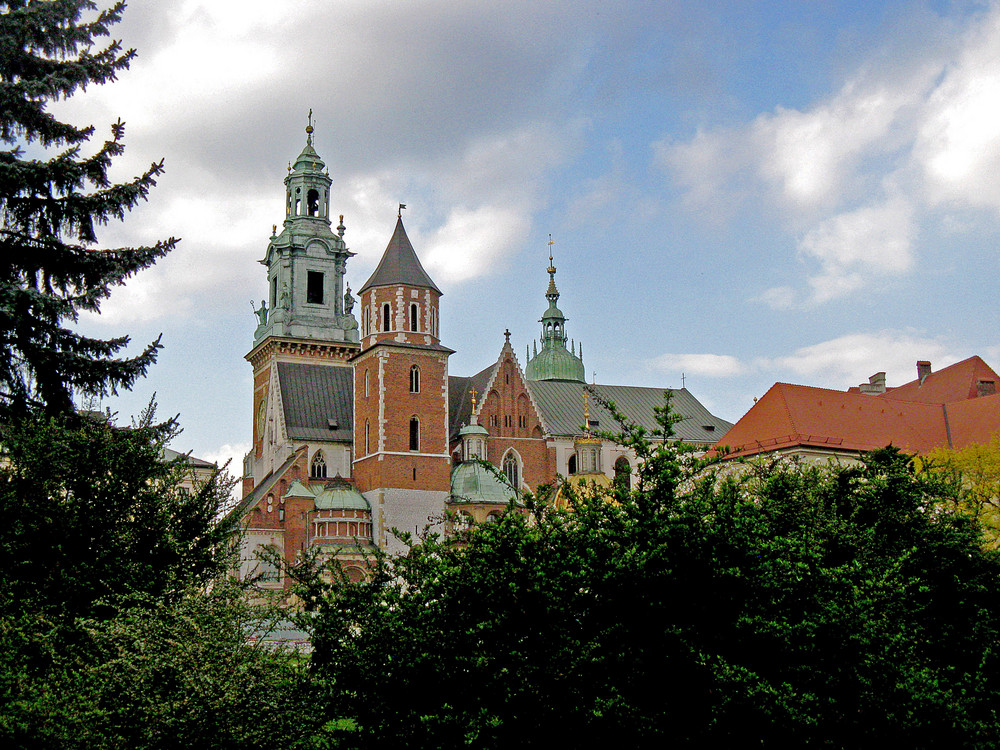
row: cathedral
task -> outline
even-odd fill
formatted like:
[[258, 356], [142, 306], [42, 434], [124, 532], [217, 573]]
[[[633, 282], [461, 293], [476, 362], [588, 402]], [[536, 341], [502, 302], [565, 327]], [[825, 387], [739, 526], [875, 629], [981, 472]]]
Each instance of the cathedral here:
[[[518, 493], [565, 477], [605, 483], [628, 482], [636, 459], [631, 451], [598, 435], [617, 426], [591, 393], [614, 403], [625, 416], [648, 429], [656, 428], [653, 407], [662, 406], [667, 389], [586, 384], [582, 347], [570, 342], [556, 284], [556, 269], [550, 255], [540, 338], [531, 344], [522, 367], [505, 330], [497, 359], [471, 377], [449, 374], [448, 322], [439, 317], [440, 290], [422, 266], [399, 217], [373, 275], [353, 293], [347, 279], [347, 261], [354, 255], [345, 244], [343, 215], [334, 228], [329, 210], [330, 175], [313, 145], [312, 125], [308, 126], [306, 144], [286, 175], [286, 217], [279, 233], [275, 224], [264, 255], [268, 293], [256, 313], [258, 323], [247, 359], [253, 369], [253, 442], [243, 466], [243, 499], [234, 511], [245, 530], [242, 573], [260, 573], [264, 587], [284, 588], [289, 584], [276, 567], [258, 558], [257, 550], [270, 545], [290, 564], [309, 547], [334, 553], [350, 579], [365, 577], [367, 552], [377, 546], [393, 554], [406, 550], [399, 533], [416, 536], [428, 529], [446, 532], [456, 524], [485, 523], [498, 516]], [[708, 412], [685, 388], [672, 390], [672, 406], [684, 419], [674, 427], [679, 438], [709, 448], [732, 426]]]

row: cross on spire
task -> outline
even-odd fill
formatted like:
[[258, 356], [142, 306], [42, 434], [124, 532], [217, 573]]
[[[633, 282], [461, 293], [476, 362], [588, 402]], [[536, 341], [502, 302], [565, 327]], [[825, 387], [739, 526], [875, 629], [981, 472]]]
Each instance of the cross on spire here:
[[511, 333], [508, 328], [504, 331], [505, 339], [505, 343], [509, 345]]

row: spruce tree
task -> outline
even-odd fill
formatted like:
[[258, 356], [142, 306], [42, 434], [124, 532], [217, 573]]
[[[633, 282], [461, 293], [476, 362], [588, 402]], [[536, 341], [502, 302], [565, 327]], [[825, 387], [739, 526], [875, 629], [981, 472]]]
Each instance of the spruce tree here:
[[0, 0], [0, 220], [0, 406], [10, 417], [41, 409], [53, 415], [72, 411], [74, 394], [105, 395], [130, 386], [154, 362], [160, 341], [151, 342], [138, 356], [119, 356], [130, 340], [127, 336], [105, 339], [88, 337], [72, 329], [81, 311], [96, 312], [113, 287], [169, 252], [177, 242], [173, 238], [143, 247], [104, 248], [98, 244], [97, 227], [122, 218], [146, 195], [163, 169], [162, 160], [129, 182], [114, 184], [107, 175], [113, 160], [123, 152], [124, 124], [120, 120], [110, 126], [110, 138], [89, 153], [86, 148], [96, 129], [62, 122], [47, 110], [50, 102], [67, 98], [90, 85], [111, 82], [134, 58], [135, 50], [123, 51], [119, 40], [96, 44], [122, 16], [123, 1], [101, 11], [92, 0]]

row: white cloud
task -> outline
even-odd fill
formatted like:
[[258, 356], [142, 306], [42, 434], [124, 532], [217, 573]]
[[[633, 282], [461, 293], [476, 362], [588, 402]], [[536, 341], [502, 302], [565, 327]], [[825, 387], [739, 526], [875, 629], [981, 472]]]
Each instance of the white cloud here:
[[913, 263], [912, 243], [915, 232], [911, 207], [904, 200], [894, 199], [879, 205], [870, 205], [826, 219], [808, 232], [797, 245], [801, 254], [819, 261], [820, 273], [808, 279], [813, 292], [813, 301], [820, 303], [842, 296], [863, 286], [874, 277], [900, 274], [910, 269]]
[[935, 202], [949, 201], [968, 206], [984, 206], [1000, 211], [1000, 136], [1000, 8], [995, 8], [982, 24], [970, 33], [964, 50], [948, 67], [943, 78], [926, 103], [916, 136], [914, 155], [923, 172], [928, 200]]
[[727, 377], [744, 374], [747, 367], [736, 358], [729, 355], [721, 355], [706, 353], [668, 354], [661, 354], [650, 362], [651, 366], [656, 369], [665, 372], [701, 375], [708, 377]]
[[936, 369], [960, 360], [943, 340], [922, 336], [910, 331], [884, 330], [879, 332], [849, 334], [816, 344], [800, 348], [788, 355], [756, 360], [755, 365], [762, 370], [775, 372], [779, 378], [786, 378], [790, 372], [806, 384], [842, 390], [865, 381], [875, 372], [886, 371], [889, 385], [899, 385], [916, 378], [915, 361], [930, 360]]
[[[660, 141], [654, 145], [656, 163], [670, 171], [690, 203], [717, 206], [714, 215], [724, 215], [728, 204], [759, 199], [779, 212], [786, 231], [799, 236], [798, 252], [805, 261], [805, 290], [797, 291], [788, 286], [772, 288], [754, 298], [778, 309], [841, 298], [890, 277], [912, 272], [919, 250], [917, 228], [928, 221], [948, 221], [932, 212], [940, 202], [959, 209], [987, 208], [1000, 213], [1000, 62], [1000, 4], [993, 3], [963, 26], [949, 27], [941, 20], [938, 31], [915, 43], [917, 49], [895, 58], [889, 46], [873, 55], [869, 63], [853, 72], [836, 92], [804, 109], [779, 106], [740, 127], [698, 130], [687, 142]], [[983, 227], [981, 216], [967, 230], [973, 233]]]
[[251, 443], [247, 442], [232, 444], [224, 444], [214, 451], [210, 451], [205, 455], [197, 457], [203, 460], [215, 463], [221, 468], [228, 462], [228, 473], [237, 480], [232, 491], [232, 498], [237, 501], [242, 495], [242, 487], [240, 481], [243, 471], [243, 458], [251, 449]]

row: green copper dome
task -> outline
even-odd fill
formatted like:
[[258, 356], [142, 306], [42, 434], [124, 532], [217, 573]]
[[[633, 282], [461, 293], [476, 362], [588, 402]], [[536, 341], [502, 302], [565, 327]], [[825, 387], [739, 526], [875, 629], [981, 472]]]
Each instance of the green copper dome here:
[[516, 494], [512, 487], [478, 461], [469, 461], [461, 464], [453, 470], [451, 481], [451, 496], [450, 501], [454, 503], [507, 503]]
[[351, 485], [343, 479], [337, 478], [326, 484], [315, 500], [315, 507], [319, 510], [358, 510], [370, 513], [371, 509], [367, 500]]
[[567, 337], [565, 330], [566, 318], [556, 304], [560, 296], [555, 284], [554, 278], [556, 270], [550, 254], [550, 264], [547, 270], [549, 274], [549, 284], [545, 295], [549, 304], [540, 321], [542, 324], [541, 351], [537, 351], [527, 362], [524, 370], [526, 379], [534, 381], [545, 380], [563, 380], [585, 382], [585, 369], [582, 359], [582, 346], [578, 357], [574, 346], [572, 351], [566, 347]]
[[529, 361], [525, 368], [525, 377], [529, 380], [564, 380], [585, 382], [585, 369], [582, 361], [565, 348], [564, 344], [560, 347], [545, 348]]

